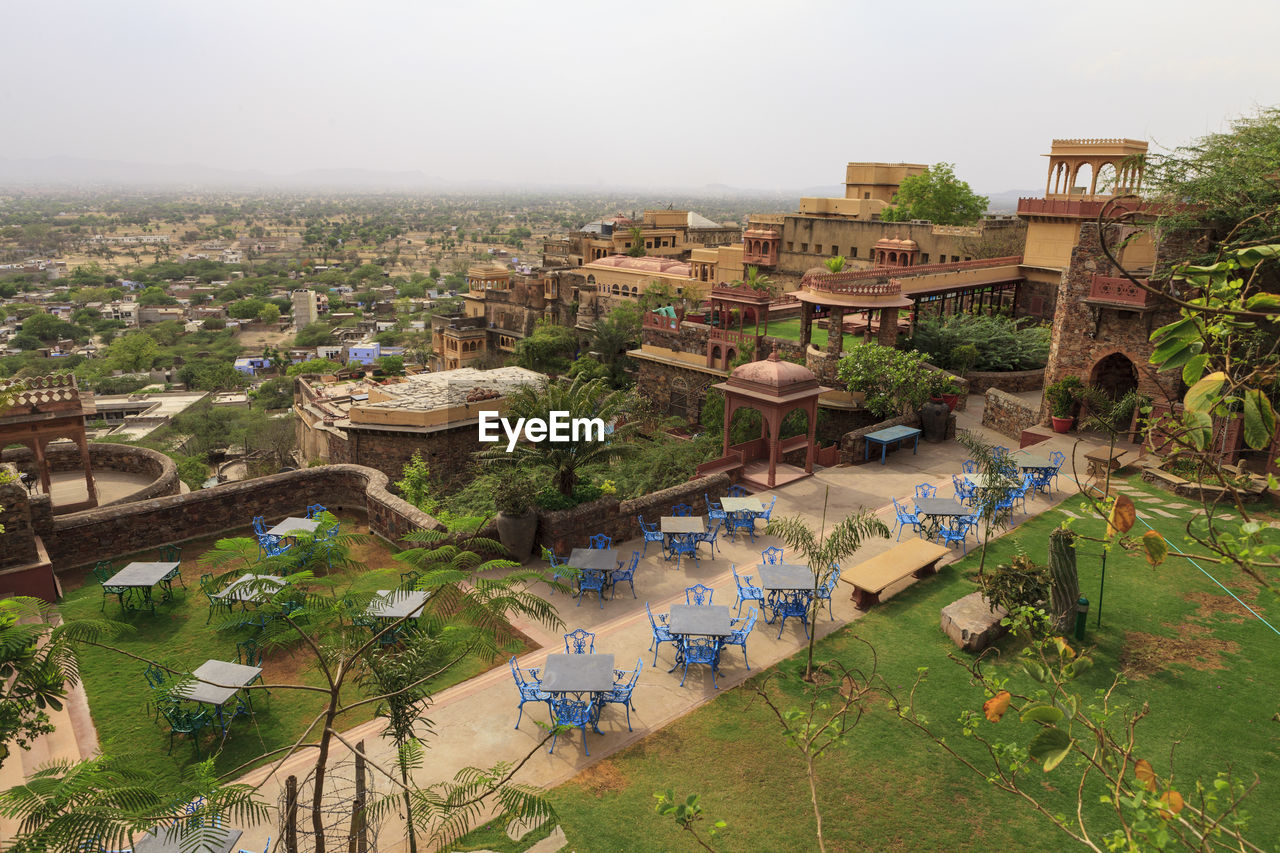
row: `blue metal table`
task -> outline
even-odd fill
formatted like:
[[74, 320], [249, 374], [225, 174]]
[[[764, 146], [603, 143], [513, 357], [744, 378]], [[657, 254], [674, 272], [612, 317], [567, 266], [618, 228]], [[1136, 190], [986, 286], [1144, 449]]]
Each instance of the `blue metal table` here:
[[886, 464], [885, 457], [888, 444], [897, 442], [901, 448], [901, 442], [909, 438], [914, 439], [913, 454], [918, 452], [918, 443], [921, 433], [921, 429], [904, 426], [896, 426], [865, 435], [864, 460], [869, 460], [871, 443], [875, 442], [881, 446], [881, 459], [882, 465]]

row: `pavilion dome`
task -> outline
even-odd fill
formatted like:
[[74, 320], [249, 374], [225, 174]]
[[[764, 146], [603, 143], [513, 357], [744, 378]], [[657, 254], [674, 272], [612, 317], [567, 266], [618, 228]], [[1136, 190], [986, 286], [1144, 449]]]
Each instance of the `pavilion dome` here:
[[735, 384], [744, 382], [784, 392], [798, 387], [817, 385], [817, 376], [803, 365], [781, 360], [775, 349], [766, 359], [745, 364], [735, 369], [730, 376], [729, 382]]

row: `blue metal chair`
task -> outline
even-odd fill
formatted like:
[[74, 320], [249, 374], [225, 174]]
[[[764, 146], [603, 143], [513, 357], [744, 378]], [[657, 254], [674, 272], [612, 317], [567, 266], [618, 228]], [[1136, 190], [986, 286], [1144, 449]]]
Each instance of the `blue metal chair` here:
[[938, 489], [936, 485], [927, 484], [920, 484], [915, 487], [915, 496], [917, 500], [924, 499], [928, 499], [936, 497]]
[[611, 599], [616, 597], [616, 590], [619, 584], [623, 582], [627, 582], [633, 593], [633, 598], [637, 598], [634, 588], [634, 578], [641, 555], [640, 552], [633, 552], [633, 556], [628, 566], [624, 569], [615, 570], [612, 574], [612, 580]]
[[897, 533], [897, 541], [901, 540], [901, 533], [904, 527], [910, 526], [917, 535], [920, 533], [921, 523], [918, 510], [908, 511], [901, 506], [896, 498], [892, 498], [898, 526]]
[[518, 719], [514, 728], [518, 728], [522, 718], [523, 705], [528, 701], [543, 702], [549, 700], [551, 695], [541, 690], [541, 682], [538, 676], [539, 672], [537, 668], [523, 670], [517, 666], [517, 658], [513, 655], [509, 662], [519, 694]]
[[755, 514], [757, 518], [767, 521], [771, 520], [771, 515], [777, 499], [777, 495], [773, 496], [769, 505], [762, 511]]
[[747, 497], [750, 493], [745, 487], [736, 484], [730, 486], [727, 491], [727, 497]]
[[694, 534], [695, 547], [699, 544], [706, 543], [710, 545], [711, 556], [714, 560], [717, 544], [718, 536], [722, 528], [723, 522], [717, 521], [713, 528], [709, 532], [698, 533]]
[[566, 654], [583, 654], [594, 653], [594, 642], [595, 634], [580, 628], [564, 635]]
[[708, 494], [704, 493], [704, 500], [706, 504], [708, 520], [718, 520], [722, 521], [726, 519], [726, 512], [722, 507], [720, 503], [711, 501]]
[[975, 460], [967, 459], [962, 464], [962, 472], [968, 474], [978, 474], [978, 466]]
[[[558, 570], [568, 567], [566, 561], [557, 557], [555, 553], [543, 545], [542, 550], [542, 557], [547, 560], [553, 570], [552, 581], [557, 582], [563, 578], [571, 575], [571, 572], [562, 572]], [[551, 589], [549, 594], [554, 595], [554, 589]]]
[[968, 479], [961, 475], [953, 475], [952, 479], [956, 498], [961, 504], [970, 505], [976, 498], [976, 489]]
[[697, 549], [697, 540], [694, 534], [671, 534], [668, 546], [668, 559], [673, 554], [677, 559], [677, 569], [679, 569], [682, 558], [687, 555], [694, 559], [696, 564], [699, 560]]
[[600, 700], [602, 704], [622, 704], [626, 710], [628, 730], [632, 731], [629, 716], [630, 710], [634, 707], [632, 703], [632, 695], [642, 668], [642, 660], [638, 658], [636, 669], [632, 671], [614, 670], [614, 682], [613, 689], [608, 693], [601, 695]]
[[651, 625], [653, 636], [650, 649], [654, 651], [654, 666], [656, 666], [657, 655], [661, 644], [665, 642], [675, 643], [676, 639], [670, 632], [669, 626], [666, 625], [667, 617], [665, 613], [660, 617], [661, 623], [654, 616], [646, 600], [646, 609]]
[[603, 592], [607, 582], [607, 576], [605, 572], [597, 570], [586, 569], [581, 572], [578, 581], [578, 606], [580, 606], [585, 592], [592, 591], [597, 593], [601, 609], [603, 608]]
[[611, 537], [603, 534], [599, 534], [589, 537], [589, 548], [606, 550], [612, 547]]
[[1002, 446], [994, 446], [992, 449], [992, 455], [994, 459], [999, 460], [1008, 456], [1010, 452], [1009, 448]]
[[764, 594], [762, 587], [752, 586], [752, 578], [748, 575], [739, 576], [736, 570], [736, 565], [731, 564], [731, 566], [737, 587], [737, 597], [735, 602], [738, 615], [741, 616], [741, 607], [744, 601], [760, 601], [763, 608]]
[[781, 564], [784, 556], [784, 551], [781, 547], [772, 546], [761, 551], [762, 563], [772, 564], [774, 565]]
[[1050, 490], [1056, 487], [1057, 479], [1061, 468], [1065, 463], [1065, 454], [1061, 451], [1054, 450], [1049, 455], [1049, 460], [1054, 466], [1052, 473], [1047, 479], [1050, 484]]
[[[758, 615], [757, 609], [753, 607], [749, 611], [744, 624], [733, 626], [733, 630], [729, 637], [723, 640], [723, 646], [739, 645], [743, 651], [745, 663], [749, 672], [750, 668], [745, 648], [747, 638], [755, 626]], [[743, 620], [734, 620], [735, 623], [741, 623]]]
[[827, 604], [830, 617], [834, 622], [834, 616], [832, 608], [832, 600], [833, 594], [840, 577], [841, 570], [838, 564], [832, 564], [832, 571], [825, 584], [819, 587], [816, 592], [817, 604], [815, 607], [815, 615], [824, 600]]
[[713, 688], [718, 689], [716, 682], [716, 676], [720, 647], [720, 643], [707, 637], [683, 637], [680, 642], [681, 661], [683, 665], [683, 673], [680, 686], [684, 686], [690, 664], [705, 664], [710, 666], [713, 678]]
[[675, 504], [672, 509], [672, 513], [674, 517], [687, 517], [692, 516], [692, 506], [687, 504]]
[[962, 544], [962, 553], [967, 555], [967, 537], [970, 529], [976, 527], [977, 521], [973, 516], [954, 518], [949, 524], [943, 524], [939, 529], [938, 534], [939, 544], [944, 544], [949, 547], [957, 542]]
[[806, 640], [808, 636], [807, 620], [811, 602], [811, 592], [798, 590], [796, 591], [780, 591], [773, 602], [773, 618], [782, 617], [778, 638], [780, 638], [787, 618], [799, 618], [805, 631]]
[[711, 605], [715, 590], [700, 583], [686, 589], [686, 603], [690, 605]]
[[595, 722], [595, 701], [576, 698], [582, 694], [569, 694], [564, 696], [553, 696], [549, 701], [553, 725], [557, 729], [548, 753], [553, 753], [558, 737], [558, 729], [565, 726], [581, 728], [583, 734], [584, 750], [589, 757], [589, 750], [586, 743], [586, 726]]
[[756, 513], [749, 511], [728, 512], [727, 521], [732, 536], [736, 538], [736, 534], [738, 530], [746, 531], [754, 543], [755, 523]]
[[642, 516], [636, 516], [645, 542], [642, 556], [647, 556], [647, 547], [650, 542], [657, 542], [663, 549], [665, 554], [664, 536], [657, 523], [647, 525]]
[[321, 505], [309, 505], [306, 510], [306, 519], [314, 519], [327, 511], [325, 507]]
[[258, 537], [261, 550], [268, 556], [276, 556], [284, 554], [292, 547], [291, 543], [284, 542], [280, 536], [268, 534], [263, 534]]

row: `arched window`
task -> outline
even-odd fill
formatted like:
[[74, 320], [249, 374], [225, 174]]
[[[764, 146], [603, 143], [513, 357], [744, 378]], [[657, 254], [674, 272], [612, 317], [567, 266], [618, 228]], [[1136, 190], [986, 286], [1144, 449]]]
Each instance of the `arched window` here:
[[1073, 195], [1086, 195], [1091, 194], [1093, 186], [1094, 169], [1092, 164], [1088, 162], [1082, 162], [1077, 166], [1072, 184], [1072, 189], [1071, 191]]

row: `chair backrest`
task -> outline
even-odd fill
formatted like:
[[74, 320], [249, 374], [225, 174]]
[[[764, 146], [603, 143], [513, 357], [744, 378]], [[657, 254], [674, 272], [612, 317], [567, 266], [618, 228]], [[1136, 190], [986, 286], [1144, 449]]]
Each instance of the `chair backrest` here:
[[709, 531], [695, 535], [699, 541], [715, 541], [724, 523], [723, 521], [717, 520], [716, 522]]
[[825, 585], [828, 593], [832, 593], [839, 581], [841, 574], [841, 570], [838, 564], [833, 564], [833, 569]]
[[105, 584], [114, 574], [113, 568], [110, 561], [98, 561], [91, 571], [100, 584]]
[[692, 506], [685, 504], [677, 504], [672, 507], [673, 516], [678, 517], [687, 517], [692, 515]]
[[201, 590], [207, 593], [211, 593], [215, 591], [215, 581], [213, 573], [205, 573], [200, 576], [199, 583]]
[[721, 506], [719, 502], [712, 502], [707, 493], [704, 493], [704, 499], [709, 513], [715, 511], [720, 510]]
[[171, 544], [162, 546], [158, 550], [159, 556], [159, 560], [163, 562], [181, 562], [181, 546]]
[[658, 524], [656, 523], [649, 524], [645, 522], [642, 515], [638, 515], [637, 518], [638, 523], [642, 532], [648, 534], [659, 533]]
[[313, 519], [326, 512], [326, 508], [321, 505], [308, 505], [306, 512], [306, 517], [309, 519]]
[[732, 638], [734, 642], [745, 642], [745, 638], [751, 633], [756, 623], [758, 615], [757, 609], [753, 607], [749, 609], [746, 623], [742, 627], [734, 629]]
[[749, 494], [748, 490], [743, 486], [735, 484], [729, 487], [726, 494], [730, 497], [747, 497]]
[[144, 671], [144, 677], [153, 689], [161, 688], [165, 685], [168, 679], [165, 671], [159, 667], [153, 664], [149, 664]]
[[518, 666], [516, 657], [514, 654], [509, 661], [510, 666], [515, 681], [518, 686], [522, 688], [526, 686], [527, 684], [522, 672]]
[[687, 604], [697, 605], [712, 604], [714, 590], [702, 584], [698, 584], [686, 589], [686, 600]]
[[1065, 454], [1061, 451], [1056, 450], [1049, 453], [1049, 460], [1054, 466], [1059, 467], [1065, 463]]
[[243, 665], [260, 667], [263, 659], [262, 650], [258, 647], [256, 639], [250, 638], [236, 643], [237, 653], [236, 660]]
[[640, 552], [634, 551], [629, 564], [624, 569], [615, 571], [613, 574], [615, 581], [620, 580], [624, 580], [632, 578], [637, 568], [640, 557]]
[[976, 461], [967, 459], [962, 462], [962, 472], [969, 474], [976, 474], [978, 471], [978, 467]]
[[590, 537], [589, 541], [591, 549], [609, 549], [611, 546], [611, 537], [603, 534], [598, 534]]
[[937, 492], [937, 487], [931, 484], [920, 484], [915, 487], [915, 495], [917, 499], [926, 499], [935, 497]]
[[265, 533], [267, 529], [264, 516], [257, 516], [253, 518], [253, 528], [256, 534], [260, 534]]
[[776, 503], [777, 497], [775, 494], [772, 498], [770, 503], [764, 512], [764, 517], [770, 520], [772, 511]]
[[566, 647], [566, 653], [571, 654], [585, 654], [594, 652], [594, 639], [596, 635], [581, 629], [575, 629], [574, 631], [564, 635]]
[[656, 632], [658, 629], [657, 621], [652, 613], [648, 600], [646, 601], [645, 606], [652, 629]]
[[743, 579], [736, 571], [736, 564], [731, 564], [731, 568], [737, 587], [742, 588], [749, 587], [751, 578], [747, 575], [745, 582]]
[[996, 459], [1001, 459], [1009, 454], [1009, 448], [1002, 446], [994, 446], [992, 449], [992, 456]]
[[565, 565], [565, 560], [558, 558], [556, 554], [545, 546], [542, 546], [542, 557], [548, 561], [551, 567], [560, 567]]
[[784, 554], [784, 549], [774, 546], [765, 549], [761, 552], [762, 562], [770, 564], [781, 564]]

